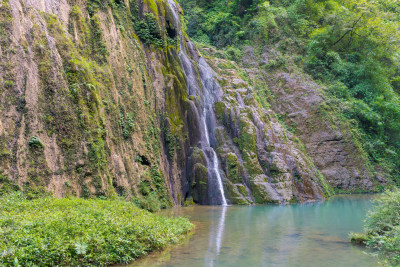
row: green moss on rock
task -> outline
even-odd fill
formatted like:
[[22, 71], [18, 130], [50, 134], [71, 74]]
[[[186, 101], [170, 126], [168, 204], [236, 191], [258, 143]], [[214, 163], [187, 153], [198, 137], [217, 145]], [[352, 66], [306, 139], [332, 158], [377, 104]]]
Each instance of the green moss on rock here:
[[206, 158], [203, 151], [197, 147], [195, 147], [193, 148], [192, 157], [192, 161], [195, 163], [200, 163], [204, 165], [207, 165]]
[[225, 189], [225, 196], [230, 200], [231, 204], [238, 205], [247, 205], [250, 203], [246, 200], [245, 195], [242, 195], [238, 190], [238, 186], [229, 181], [225, 181], [224, 185]]
[[257, 151], [256, 142], [256, 136], [254, 127], [251, 123], [247, 117], [241, 117], [240, 120], [239, 124], [240, 128], [240, 135], [238, 144], [241, 151], [248, 151], [255, 152]]
[[242, 180], [242, 167], [239, 162], [237, 156], [233, 153], [228, 153], [226, 157], [227, 173], [227, 175], [228, 179], [234, 183], [240, 183]]
[[224, 121], [225, 116], [225, 112], [226, 106], [224, 103], [225, 102], [217, 102], [213, 105], [215, 105], [215, 109], [217, 117], [219, 120]]
[[201, 203], [204, 198], [207, 197], [208, 192], [207, 187], [208, 189], [208, 171], [207, 167], [200, 163], [198, 163], [194, 165], [193, 170], [193, 176], [192, 178], [191, 185], [193, 192], [193, 200], [198, 203]]
[[240, 193], [241, 194], [245, 197], [248, 197], [249, 194], [245, 186], [243, 185], [236, 185], [238, 189], [238, 190]]
[[278, 197], [274, 194], [273, 190], [267, 182], [259, 182], [251, 181], [250, 184], [251, 191], [253, 196], [256, 203], [262, 204], [267, 203], [272, 203], [277, 204], [280, 202], [279, 201]]

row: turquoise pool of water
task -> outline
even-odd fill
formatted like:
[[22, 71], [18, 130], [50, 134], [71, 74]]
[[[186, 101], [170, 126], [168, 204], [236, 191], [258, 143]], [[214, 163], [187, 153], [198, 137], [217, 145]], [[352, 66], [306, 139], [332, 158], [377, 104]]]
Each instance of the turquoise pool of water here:
[[184, 267], [211, 266], [243, 267], [262, 266], [283, 266], [310, 267], [314, 266], [329, 267], [340, 267], [344, 266], [359, 267], [378, 266], [378, 259], [371, 255], [366, 249], [350, 244], [348, 236], [349, 232], [358, 232], [362, 230], [363, 224], [367, 211], [370, 207], [373, 196], [364, 195], [338, 196], [324, 202], [290, 205], [238, 206], [223, 207], [219, 206], [199, 206], [173, 209], [163, 212], [169, 216], [185, 216], [196, 223], [196, 230], [179, 245], [168, 249], [163, 252], [153, 254], [142, 260], [137, 261], [133, 266], [180, 266]]

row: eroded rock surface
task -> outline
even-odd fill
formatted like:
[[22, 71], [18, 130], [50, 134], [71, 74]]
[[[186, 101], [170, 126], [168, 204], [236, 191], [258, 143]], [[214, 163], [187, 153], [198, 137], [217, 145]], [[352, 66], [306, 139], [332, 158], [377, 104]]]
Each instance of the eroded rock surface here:
[[375, 173], [370, 165], [368, 157], [362, 148], [355, 135], [351, 132], [348, 121], [338, 118], [334, 111], [325, 101], [322, 88], [304, 74], [277, 72], [270, 73], [264, 70], [261, 66], [279, 58], [278, 54], [271, 48], [266, 47], [257, 59], [251, 49], [247, 49], [244, 55], [247, 60], [247, 66], [251, 67], [251, 63], [260, 67], [247, 69], [253, 81], [263, 80], [274, 97], [270, 103], [272, 108], [292, 130], [304, 144], [307, 152], [316, 166], [321, 172], [332, 187], [343, 191], [373, 191], [378, 184], [385, 183], [384, 179], [377, 180], [379, 174]]
[[254, 202], [260, 203], [273, 202], [278, 203], [295, 201], [307, 201], [321, 199], [326, 192], [323, 186], [323, 178], [305, 153], [301, 151], [299, 141], [278, 122], [273, 111], [265, 108], [256, 100], [253, 88], [241, 78], [237, 71], [238, 66], [225, 60], [213, 58], [209, 60], [219, 76], [219, 82], [222, 86], [224, 94], [223, 98], [215, 107], [220, 125], [216, 130], [217, 134], [218, 152], [227, 179], [226, 184], [228, 195], [233, 203]]

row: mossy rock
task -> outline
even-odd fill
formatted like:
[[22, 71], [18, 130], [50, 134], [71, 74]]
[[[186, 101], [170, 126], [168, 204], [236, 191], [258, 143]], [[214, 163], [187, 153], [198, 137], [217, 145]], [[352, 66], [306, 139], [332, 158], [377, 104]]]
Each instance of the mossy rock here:
[[199, 163], [203, 165], [207, 165], [206, 156], [205, 158], [204, 152], [200, 149], [196, 147], [194, 147], [193, 150], [191, 157], [192, 158], [192, 162], [195, 164]]
[[6, 137], [5, 139], [5, 134], [1, 135], [0, 136], [0, 167], [5, 168], [7, 168], [9, 159], [11, 159], [11, 153], [8, 149], [7, 146]]
[[158, 21], [159, 19], [158, 17], [159, 15], [158, 5], [157, 2], [162, 2], [160, 3], [165, 2], [162, 0], [144, 0], [143, 3], [148, 6], [149, 11], [151, 11], [155, 16], [155, 18], [156, 16]]
[[244, 153], [243, 154], [243, 158], [245, 169], [246, 167], [247, 175], [250, 177], [254, 177], [261, 174], [264, 174], [264, 172], [258, 161], [258, 157], [255, 153], [251, 152], [246, 152]]
[[244, 101], [245, 105], [252, 106], [257, 106], [258, 104], [254, 96], [254, 94], [250, 94], [244, 97]]
[[227, 175], [228, 179], [234, 183], [240, 183], [242, 180], [242, 176], [243, 168], [240, 164], [237, 157], [234, 153], [228, 153], [226, 157]]
[[215, 109], [216, 115], [219, 120], [224, 121], [225, 115], [226, 106], [224, 102], [217, 102], [213, 105], [215, 105]]
[[227, 198], [228, 200], [229, 198], [230, 203], [236, 205], [249, 205], [249, 203], [246, 199], [239, 191], [236, 185], [235, 185], [229, 181], [225, 181], [224, 185], [225, 189], [225, 194]]
[[245, 186], [243, 185], [236, 185], [236, 186], [238, 190], [244, 197], [248, 197], [248, 192]]
[[189, 198], [184, 201], [184, 205], [185, 207], [194, 206], [195, 204], [195, 203], [192, 197]]
[[208, 195], [208, 170], [204, 165], [200, 163], [196, 163], [193, 168], [193, 175], [191, 181], [191, 185], [193, 194], [193, 200], [197, 203], [205, 203]]
[[254, 125], [250, 122], [248, 118], [246, 116], [245, 118], [241, 117], [240, 120], [240, 124], [239, 122], [240, 128], [239, 147], [241, 151], [249, 151], [256, 152], [257, 150], [257, 146], [255, 129]]
[[258, 175], [252, 180], [250, 180], [250, 187], [251, 191], [256, 203], [262, 204], [265, 203], [279, 203], [280, 201], [279, 195], [277, 193], [268, 182], [266, 176], [264, 175]]
[[370, 239], [370, 237], [364, 233], [350, 233], [350, 239], [351, 243], [359, 245], [365, 246]]

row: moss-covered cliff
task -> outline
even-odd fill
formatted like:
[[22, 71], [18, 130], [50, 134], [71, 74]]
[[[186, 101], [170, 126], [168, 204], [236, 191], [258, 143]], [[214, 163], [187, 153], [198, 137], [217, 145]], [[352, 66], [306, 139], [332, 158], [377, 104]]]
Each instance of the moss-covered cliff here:
[[1, 128], [1, 171], [3, 179], [12, 181], [22, 189], [35, 191], [45, 189], [52, 191], [56, 196], [75, 195], [86, 197], [93, 196], [106, 196], [114, 194], [139, 197], [143, 202], [156, 199], [159, 205], [167, 206], [181, 201], [180, 191], [181, 173], [184, 165], [179, 158], [184, 158], [184, 145], [185, 130], [181, 120], [186, 91], [176, 52], [176, 37], [168, 33], [168, 20], [173, 20], [166, 11], [169, 7], [162, 1], [104, 1], [2, 1], [1, 6], [2, 35], [1, 52]]
[[[320, 171], [318, 162], [308, 156], [309, 151], [297, 137], [282, 126], [277, 115], [270, 108], [267, 98], [254, 85], [258, 80], [250, 76], [234, 63], [223, 59], [206, 50], [199, 53], [181, 27], [182, 11], [178, 5], [174, 6], [163, 0], [88, 0], [84, 1], [72, 0], [2, 0], [0, 10], [0, 192], [18, 188], [33, 194], [46, 190], [58, 197], [72, 195], [83, 197], [96, 197], [118, 195], [133, 199], [149, 210], [180, 204], [190, 199], [203, 204], [212, 203], [209, 193], [215, 185], [207, 167], [207, 158], [198, 143], [200, 134], [197, 110], [204, 91], [204, 79], [199, 64], [210, 64], [215, 75], [208, 80], [218, 83], [222, 94], [213, 107], [217, 120], [213, 123], [211, 144], [217, 153], [226, 196], [230, 203], [239, 204], [316, 200], [331, 194], [331, 188]], [[373, 177], [365, 176], [369, 191], [376, 187]], [[189, 81], [185, 64], [189, 64], [195, 78]], [[183, 62], [182, 51], [188, 56], [188, 62]], [[206, 63], [198, 63], [205, 58], [201, 54], [207, 54]], [[191, 88], [199, 88], [195, 93]]]

